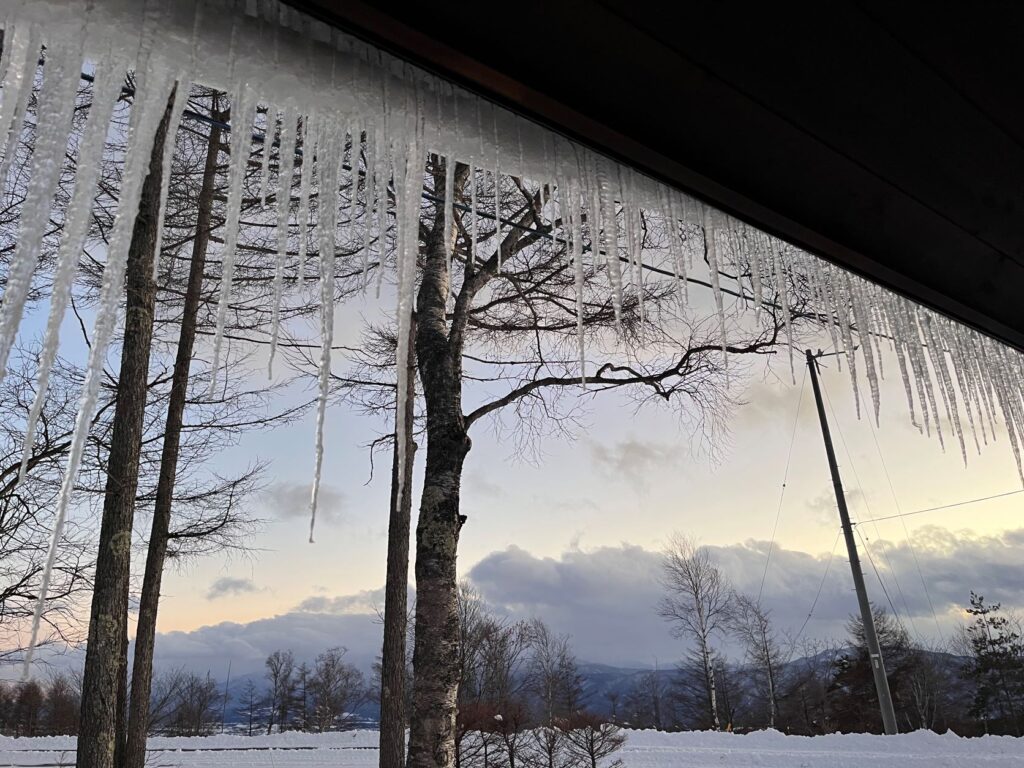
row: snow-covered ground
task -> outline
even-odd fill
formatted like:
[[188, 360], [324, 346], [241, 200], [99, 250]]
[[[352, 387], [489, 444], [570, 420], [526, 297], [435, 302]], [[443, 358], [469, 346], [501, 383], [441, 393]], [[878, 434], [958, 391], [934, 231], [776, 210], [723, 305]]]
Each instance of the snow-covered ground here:
[[[632, 730], [620, 755], [626, 768], [860, 768], [954, 767], [1005, 768], [1024, 765], [1024, 739], [1005, 737], [986, 737], [974, 739], [920, 732], [891, 737], [864, 735], [830, 735], [811, 738], [787, 736], [772, 731], [743, 735], [705, 732], [665, 733]], [[296, 733], [260, 737], [216, 736], [205, 738], [155, 738], [151, 740], [152, 757], [147, 763], [154, 768], [268, 766], [272, 768], [354, 767], [377, 765], [377, 733], [370, 730], [319, 735]], [[0, 767], [13, 766], [54, 767], [74, 765], [74, 738], [62, 737], [19, 739], [0, 737]]]

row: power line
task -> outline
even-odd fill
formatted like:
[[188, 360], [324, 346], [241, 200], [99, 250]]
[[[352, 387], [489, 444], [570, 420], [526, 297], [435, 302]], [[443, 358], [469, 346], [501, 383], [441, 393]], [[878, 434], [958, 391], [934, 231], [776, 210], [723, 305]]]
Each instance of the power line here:
[[868, 519], [860, 522], [877, 522], [899, 518], [904, 518], [921, 514], [968, 505], [995, 499], [1007, 497], [1024, 493], [1024, 488], [986, 496], [913, 511], [900, 513]]
[[791, 653], [793, 647], [802, 635], [812, 616], [820, 597], [827, 579], [838, 543], [842, 535], [841, 529], [837, 534], [831, 549], [829, 557], [826, 563], [826, 567], [814, 597], [809, 611], [797, 634], [790, 643]]
[[784, 500], [793, 451], [807, 375], [807, 370], [805, 367], [798, 399], [791, 436], [777, 510], [772, 531], [771, 539], [759, 588], [756, 604], [760, 604], [773, 549]]
[[[830, 413], [838, 431], [843, 448], [857, 484], [861, 491], [861, 496], [870, 515], [870, 505], [863, 490], [864, 486], [857, 471], [840, 424], [835, 414], [826, 388], [822, 382], [822, 390]], [[870, 564], [897, 623], [906, 631], [906, 628], [891, 598], [875, 562], [865, 536], [861, 533], [858, 521], [854, 521], [854, 528], [862, 542]], [[898, 593], [906, 610], [906, 615], [915, 636], [921, 641], [921, 636], [917, 629], [907, 600], [898, 579], [897, 573], [882, 542], [881, 536], [877, 535], [882, 550], [881, 554], [891, 574]]]
[[[940, 625], [920, 563], [918, 556], [904, 519], [901, 515], [900, 520], [904, 533], [905, 540], [910, 551], [924, 591], [933, 620], [941, 642], [945, 641], [943, 632]], [[875, 447], [892, 496], [893, 501], [898, 513], [902, 512], [895, 490], [894, 485], [879, 443], [874, 425], [869, 418], [868, 422]], [[877, 531], [877, 519], [868, 521], [874, 523]]]

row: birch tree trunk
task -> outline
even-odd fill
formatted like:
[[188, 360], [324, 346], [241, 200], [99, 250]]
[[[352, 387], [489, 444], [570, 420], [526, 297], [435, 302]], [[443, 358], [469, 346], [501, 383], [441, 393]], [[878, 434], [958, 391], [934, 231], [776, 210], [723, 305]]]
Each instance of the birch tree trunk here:
[[[405, 412], [405, 435], [396, 433], [393, 460], [385, 594], [384, 629], [381, 682], [381, 709], [379, 743], [380, 750], [379, 761], [380, 768], [404, 768], [405, 763], [406, 683], [406, 646], [408, 607], [409, 538], [411, 518], [413, 470], [415, 446], [413, 424], [415, 410], [415, 389], [416, 363], [414, 355], [410, 355], [408, 372], [409, 382], [408, 394], [404, 403], [396, 403], [396, 408], [403, 408]], [[398, 448], [400, 440], [404, 442], [406, 460], [401, 480], [399, 484]], [[410, 328], [410, 336], [414, 341], [416, 324], [414, 318]]]
[[113, 424], [82, 689], [80, 720], [76, 764], [80, 768], [110, 768], [114, 765], [118, 731], [118, 686], [127, 666], [126, 644], [132, 534], [144, 422], [156, 292], [153, 274], [162, 174], [162, 157], [174, 96], [174, 90], [158, 127], [134, 225], [126, 269], [126, 309], [124, 335]]
[[460, 667], [456, 559], [459, 534], [464, 520], [459, 511], [461, 476], [465, 458], [471, 446], [462, 409], [462, 329], [458, 325], [465, 322], [465, 310], [453, 320], [450, 336], [447, 319], [449, 233], [445, 233], [440, 209], [422, 247], [422, 280], [417, 299], [416, 355], [427, 415], [427, 458], [416, 537], [416, 599], [413, 702], [408, 761], [409, 768], [447, 768], [455, 763], [455, 731]]
[[125, 768], [145, 768], [156, 627], [162, 577], [166, 557], [181, 434], [196, 332], [196, 324], [202, 289], [211, 222], [221, 130], [216, 123], [211, 127], [198, 202], [197, 221], [177, 349], [168, 404], [157, 489], [139, 610], [130, 700]]

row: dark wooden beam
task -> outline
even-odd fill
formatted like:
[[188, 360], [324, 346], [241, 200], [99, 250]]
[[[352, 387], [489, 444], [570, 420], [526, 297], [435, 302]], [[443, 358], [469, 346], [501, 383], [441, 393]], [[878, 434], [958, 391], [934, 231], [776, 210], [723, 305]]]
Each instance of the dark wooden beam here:
[[512, 4], [384, 2], [348, 0], [293, 0], [292, 4], [355, 33], [714, 204], [743, 219], [1023, 350], [1024, 344], [1024, 114], [1019, 97], [1024, 78], [1024, 7], [996, 1], [970, 15], [962, 4], [859, 2], [760, 4], [719, 1], [656, 3], [649, 0], [551, 1], [525, 0]]

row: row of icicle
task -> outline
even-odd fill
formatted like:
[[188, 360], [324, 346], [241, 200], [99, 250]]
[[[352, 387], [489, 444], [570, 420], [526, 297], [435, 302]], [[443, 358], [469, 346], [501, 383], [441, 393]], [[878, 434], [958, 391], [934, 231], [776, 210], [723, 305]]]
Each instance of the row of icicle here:
[[[413, 305], [424, 163], [429, 152], [447, 158], [443, 211], [448, 233], [453, 232], [453, 160], [472, 166], [470, 230], [474, 254], [480, 215], [493, 216], [500, 231], [501, 210], [478, 212], [478, 185], [489, 176], [494, 190], [503, 176], [518, 174], [545, 189], [541, 209], [575, 274], [580, 377], [587, 375], [583, 325], [584, 259], [588, 256], [607, 273], [616, 322], [629, 286], [642, 286], [653, 255], [643, 248], [642, 219], [660, 222], [668, 240], [657, 256], [668, 261], [682, 308], [691, 276], [706, 277], [711, 286], [724, 355], [729, 342], [722, 275], [729, 276], [742, 298], [734, 306], [758, 313], [777, 300], [792, 363], [793, 329], [788, 289], [802, 282], [837, 351], [844, 351], [859, 414], [858, 368], [866, 374], [874, 419], [878, 420], [884, 347], [895, 354], [912, 422], [944, 443], [943, 419], [951, 425], [965, 462], [969, 439], [977, 448], [995, 438], [998, 421], [1005, 427], [1020, 473], [1024, 412], [1020, 383], [1024, 378], [1021, 355], [988, 338], [820, 260], [599, 155], [555, 137], [527, 145], [519, 128], [510, 146], [500, 138], [498, 109], [476, 98], [473, 119], [465, 120], [465, 94], [451, 97], [451, 87], [411, 75], [409, 87], [398, 87], [390, 66], [384, 75], [364, 65], [360, 81], [333, 82], [320, 98], [300, 100], [255, 80], [241, 55], [221, 75], [233, 100], [221, 282], [212, 352], [212, 389], [216, 384], [231, 297], [244, 183], [255, 134], [261, 147], [259, 197], [265, 203], [270, 183], [269, 157], [275, 145], [279, 152], [270, 366], [272, 370], [280, 334], [281, 306], [291, 227], [299, 229], [297, 273], [302, 280], [311, 223], [319, 265], [321, 344], [310, 537], [311, 541], [324, 454], [323, 430], [330, 384], [335, 294], [335, 253], [340, 221], [352, 228], [358, 188], [362, 188], [362, 231], [348, 236], [360, 241], [365, 284], [372, 262], [385, 262], [387, 234], [394, 236], [398, 330], [397, 370], [399, 403], [407, 391], [408, 331]], [[172, 57], [162, 48], [168, 3], [147, 2], [136, 49], [127, 54], [112, 34], [106, 46], [89, 43], [98, 36], [18, 21], [19, 3], [0, 3], [5, 15], [0, 112], [0, 183], [7, 184], [35, 92], [35, 136], [17, 237], [0, 310], [0, 378], [16, 339], [72, 131], [72, 116], [84, 61], [94, 74], [91, 102], [78, 142], [75, 177], [53, 275], [48, 318], [38, 368], [38, 385], [27, 426], [22, 473], [31, 450], [79, 260], [85, 246], [111, 115], [129, 69], [136, 74], [118, 206], [109, 242], [85, 378], [32, 629], [31, 649], [35, 646], [53, 564], [86, 440], [95, 414], [103, 365], [116, 329], [132, 229], [158, 123], [176, 83], [172, 129], [182, 117], [190, 84], [207, 74]], [[463, 118], [442, 126], [441, 88]], [[337, 93], [346, 86], [360, 88], [361, 97], [338, 105]], [[493, 142], [484, 147], [483, 113], [493, 116]], [[170, 130], [165, 158], [164, 202], [175, 130]], [[296, 217], [291, 214], [295, 173], [299, 175]], [[310, 196], [317, 192], [319, 215], [311, 222]], [[345, 198], [338, 192], [348, 184], [353, 192]], [[397, 408], [400, 433], [405, 410]], [[303, 163], [294, 162], [301, 144]], [[263, 104], [262, 131], [257, 104]]]

